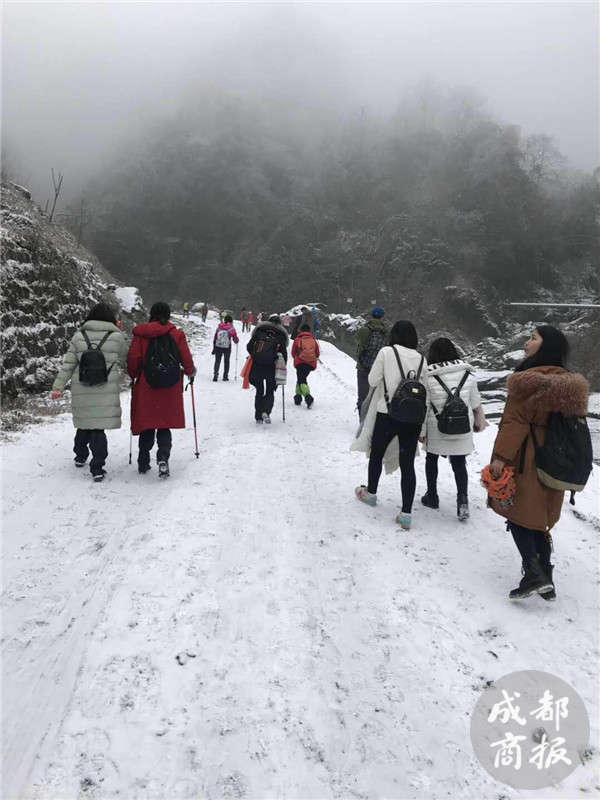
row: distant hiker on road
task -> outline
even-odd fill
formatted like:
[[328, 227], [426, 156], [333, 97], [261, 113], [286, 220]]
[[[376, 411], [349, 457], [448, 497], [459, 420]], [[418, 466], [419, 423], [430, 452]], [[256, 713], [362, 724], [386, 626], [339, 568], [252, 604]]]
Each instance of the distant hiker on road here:
[[245, 307], [241, 311], [240, 317], [242, 324], [242, 332], [248, 331], [250, 330], [250, 326], [249, 322], [250, 312], [247, 311]]
[[310, 326], [306, 324], [302, 326], [292, 346], [291, 354], [294, 359], [294, 366], [296, 370], [297, 378], [296, 390], [294, 397], [294, 401], [297, 406], [301, 405], [303, 396], [309, 409], [315, 400], [311, 394], [307, 379], [310, 372], [316, 369], [320, 352], [318, 344], [310, 330]]
[[416, 486], [414, 462], [419, 437], [426, 435], [425, 419], [428, 402], [427, 361], [417, 352], [418, 340], [414, 325], [408, 321], [400, 321], [395, 323], [390, 333], [390, 346], [380, 350], [368, 375], [368, 382], [373, 391], [366, 398], [362, 423], [351, 449], [369, 453], [368, 484], [356, 487], [355, 492], [357, 499], [373, 507], [377, 500], [376, 494], [384, 460], [387, 472], [394, 471], [400, 465], [401, 479], [402, 508], [395, 521], [405, 530], [411, 529], [411, 515]]
[[185, 318], [189, 317], [190, 313], [189, 308], [189, 303], [184, 301], [183, 306], [183, 317]]
[[204, 303], [201, 307], [200, 312], [201, 310], [202, 321], [205, 322], [207, 317], [208, 311], [208, 307], [206, 303]]
[[232, 341], [237, 345], [239, 341], [237, 333], [233, 325], [232, 315], [226, 315], [223, 321], [218, 325], [213, 338], [213, 348], [212, 353], [215, 357], [214, 366], [213, 381], [217, 383], [220, 365], [222, 358], [224, 362], [223, 381], [228, 381]]
[[[537, 592], [544, 600], [554, 600], [556, 596], [551, 562], [552, 542], [550, 532], [560, 518], [565, 488], [584, 487], [592, 465], [591, 444], [587, 427], [581, 420], [587, 413], [589, 384], [582, 375], [567, 371], [566, 364], [569, 347], [565, 334], [552, 326], [544, 325], [535, 329], [525, 345], [525, 358], [508, 379], [508, 393], [504, 412], [500, 421], [489, 471], [492, 480], [500, 481], [508, 468], [512, 468], [515, 491], [508, 500], [496, 499], [488, 488], [489, 504], [494, 511], [505, 518], [522, 559], [523, 577], [518, 587], [509, 592], [510, 600], [519, 600]], [[544, 456], [541, 469], [538, 463], [540, 456]], [[542, 450], [536, 454], [536, 443]]]
[[460, 521], [466, 521], [469, 517], [468, 494], [468, 481], [466, 458], [474, 449], [472, 431], [481, 431], [487, 426], [475, 377], [471, 366], [460, 358], [455, 346], [450, 339], [441, 336], [432, 342], [427, 356], [429, 399], [426, 421], [426, 433], [423, 445], [427, 453], [425, 467], [427, 482], [427, 491], [420, 501], [426, 506], [433, 509], [439, 509], [439, 500], [437, 490], [438, 464], [439, 456], [448, 457], [454, 474], [457, 490], [457, 515]]
[[249, 320], [248, 318], [249, 326], [249, 331], [254, 325], [254, 315], [252, 311], [249, 311]]
[[131, 428], [133, 435], [139, 435], [138, 471], [143, 474], [150, 470], [150, 453], [156, 437], [157, 451], [158, 477], [163, 478], [169, 477], [169, 460], [172, 443], [171, 428], [185, 428], [183, 396], [183, 374], [189, 376], [192, 382], [196, 372], [185, 334], [170, 322], [170, 306], [164, 302], [156, 302], [151, 309], [149, 322], [136, 325], [133, 330], [133, 337], [127, 358], [127, 371], [134, 381], [131, 404]]
[[287, 347], [289, 339], [287, 333], [281, 324], [279, 316], [273, 314], [268, 321], [259, 323], [254, 330], [247, 346], [247, 350], [252, 359], [249, 381], [256, 389], [255, 402], [255, 419], [257, 423], [271, 423], [270, 416], [274, 402], [274, 393], [276, 388], [275, 373], [275, 365], [280, 352], [287, 364]]
[[387, 325], [384, 320], [385, 310], [380, 306], [375, 306], [371, 309], [369, 321], [356, 333], [357, 363], [357, 386], [358, 390], [357, 403], [357, 408], [360, 417], [362, 405], [369, 391], [368, 375], [381, 348], [388, 344], [389, 332]]
[[71, 380], [71, 390], [73, 425], [77, 429], [74, 443], [75, 467], [84, 467], [91, 449], [90, 472], [95, 482], [103, 481], [105, 473], [104, 467], [108, 454], [108, 446], [105, 430], [121, 428], [120, 384], [121, 380], [121, 369], [125, 364], [127, 346], [114, 312], [106, 303], [99, 303], [92, 308], [81, 328], [74, 334], [52, 387], [51, 398], [56, 399], [61, 396], [67, 383]]

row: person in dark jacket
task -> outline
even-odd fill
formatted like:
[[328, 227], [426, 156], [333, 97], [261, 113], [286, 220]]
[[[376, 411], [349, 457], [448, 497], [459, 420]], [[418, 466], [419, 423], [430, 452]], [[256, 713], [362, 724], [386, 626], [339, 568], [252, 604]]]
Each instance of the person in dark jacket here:
[[275, 366], [279, 352], [287, 363], [288, 334], [281, 324], [280, 316], [272, 315], [267, 322], [261, 322], [255, 328], [247, 345], [247, 350], [252, 359], [249, 381], [256, 389], [255, 402], [255, 419], [257, 423], [271, 423], [270, 416], [274, 402], [274, 393], [276, 389], [275, 372]]
[[357, 409], [360, 417], [363, 403], [369, 392], [369, 385], [368, 376], [378, 354], [382, 347], [388, 344], [389, 330], [384, 318], [385, 312], [381, 306], [374, 306], [370, 313], [370, 318], [366, 324], [358, 330], [356, 336], [357, 362]]
[[553, 566], [550, 562], [552, 548], [550, 531], [559, 520], [565, 491], [549, 488], [538, 479], [535, 461], [535, 449], [531, 433], [532, 426], [538, 441], [542, 446], [546, 438], [546, 428], [550, 413], [560, 413], [566, 416], [584, 416], [587, 411], [589, 384], [582, 375], [567, 371], [565, 365], [568, 352], [568, 342], [563, 333], [551, 325], [537, 327], [525, 345], [525, 358], [508, 379], [508, 393], [505, 408], [499, 425], [489, 469], [493, 478], [498, 479], [506, 465], [514, 467], [515, 494], [511, 504], [498, 500], [488, 500], [493, 511], [507, 519], [507, 524], [522, 559], [523, 577], [519, 585], [509, 593], [509, 598], [514, 601], [538, 592], [546, 600], [554, 600], [556, 595], [553, 577]]
[[[136, 325], [133, 330], [133, 337], [127, 358], [127, 368], [129, 376], [135, 381], [132, 391], [131, 410], [131, 432], [139, 436], [138, 471], [142, 474], [150, 470], [150, 453], [156, 437], [159, 477], [169, 477], [169, 460], [172, 443], [171, 428], [185, 428], [185, 420], [183, 398], [183, 374], [187, 375], [192, 382], [196, 372], [185, 334], [170, 322], [170, 308], [166, 302], [156, 302], [151, 309], [149, 322]], [[170, 335], [177, 347], [182, 370], [179, 379], [174, 385], [164, 388], [154, 388], [147, 382], [144, 370], [146, 354], [150, 341], [166, 334]]]
[[316, 315], [306, 306], [302, 306], [300, 315], [292, 318], [292, 331], [291, 338], [295, 339], [304, 325], [308, 325], [311, 333], [314, 333]]

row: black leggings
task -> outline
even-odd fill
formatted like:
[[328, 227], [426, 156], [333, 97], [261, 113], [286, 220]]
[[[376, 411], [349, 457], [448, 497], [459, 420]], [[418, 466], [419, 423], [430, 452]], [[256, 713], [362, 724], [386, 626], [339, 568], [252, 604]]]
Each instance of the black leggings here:
[[231, 348], [220, 348], [215, 346], [214, 351], [215, 360], [214, 363], [214, 377], [218, 377], [219, 370], [222, 358], [224, 361], [223, 377], [227, 379], [229, 371], [231, 352]]
[[399, 441], [399, 462], [401, 473], [402, 512], [411, 513], [416, 487], [416, 477], [414, 467], [415, 454], [421, 426], [396, 422], [387, 414], [378, 412], [376, 418], [371, 445], [368, 473], [368, 492], [376, 494], [384, 457], [387, 448], [396, 435]]
[[[466, 496], [468, 492], [468, 478], [465, 455], [451, 455], [449, 458], [454, 474], [458, 495]], [[438, 454], [431, 453], [427, 453], [425, 467], [427, 483], [427, 490], [430, 495], [437, 496], [438, 461], [439, 457]]]
[[549, 573], [551, 550], [552, 548], [550, 536], [543, 531], [525, 528], [509, 521], [508, 526], [511, 532], [524, 564], [527, 564], [533, 556], [537, 554], [541, 566], [545, 573]]

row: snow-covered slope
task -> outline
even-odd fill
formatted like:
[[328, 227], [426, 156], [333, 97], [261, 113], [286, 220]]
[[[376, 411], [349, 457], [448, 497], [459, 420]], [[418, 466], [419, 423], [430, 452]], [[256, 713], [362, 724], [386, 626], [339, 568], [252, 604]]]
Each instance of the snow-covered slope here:
[[[400, 488], [397, 476], [382, 478], [378, 506], [372, 510], [354, 500], [352, 488], [366, 478], [366, 459], [347, 450], [355, 429], [354, 363], [324, 341], [321, 365], [310, 381], [316, 401], [312, 410], [293, 407], [291, 374], [285, 425], [278, 395], [271, 428], [253, 423], [253, 390], [242, 391], [240, 381], [212, 384], [210, 349], [213, 328], [192, 317], [189, 323], [199, 373], [195, 386], [201, 458], [194, 459], [190, 391], [186, 392], [188, 429], [175, 432], [170, 480], [159, 483], [155, 469], [143, 477], [128, 462], [128, 430], [109, 432], [108, 479], [98, 486], [72, 466], [72, 420], [64, 416], [24, 432], [4, 449], [3, 721], [4, 799], [109, 798], [461, 798], [540, 797], [539, 793], [519, 793], [493, 781], [475, 760], [469, 738], [470, 715], [484, 685], [516, 669], [537, 668], [555, 673], [575, 686], [588, 705], [595, 746], [598, 741], [598, 472], [573, 511], [567, 504], [555, 537], [557, 603], [536, 598], [511, 606], [505, 595], [519, 580], [520, 563], [502, 521], [487, 510], [476, 472], [487, 462], [495, 427], [477, 437], [477, 451], [470, 460], [472, 518], [465, 526], [456, 521], [450, 469], [441, 463], [440, 512], [415, 506], [413, 530], [403, 533], [394, 523]], [[544, 798], [586, 796], [595, 793], [591, 763], [586, 763], [562, 786], [543, 792]], [[418, 458], [418, 498], [422, 492], [424, 458]]]

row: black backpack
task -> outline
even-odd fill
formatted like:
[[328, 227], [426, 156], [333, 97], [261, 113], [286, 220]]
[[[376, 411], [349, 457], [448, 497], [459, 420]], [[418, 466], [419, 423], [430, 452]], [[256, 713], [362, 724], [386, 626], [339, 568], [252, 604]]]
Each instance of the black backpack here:
[[551, 413], [548, 419], [545, 443], [541, 446], [536, 437], [533, 423], [530, 428], [535, 450], [535, 463], [539, 482], [553, 489], [571, 491], [571, 502], [574, 506], [574, 493], [583, 490], [592, 470], [593, 456], [591, 438], [586, 418], [577, 416], [565, 416], [560, 413]]
[[379, 352], [388, 342], [388, 332], [384, 329], [376, 329], [371, 331], [367, 340], [359, 355], [358, 361], [361, 368], [369, 372]]
[[438, 429], [442, 434], [451, 435], [465, 434], [471, 432], [471, 427], [468, 408], [464, 401], [460, 398], [460, 392], [469, 376], [470, 372], [466, 370], [459, 384], [451, 391], [438, 375], [432, 375], [435, 379], [445, 391], [448, 396], [441, 412], [438, 412], [433, 403], [431, 403], [432, 408], [437, 420]]
[[265, 366], [274, 366], [279, 348], [278, 336], [275, 330], [268, 328], [258, 329], [255, 332], [252, 358], [255, 364]]
[[411, 369], [406, 377], [402, 364], [395, 347], [392, 347], [400, 372], [401, 380], [390, 402], [384, 376], [384, 394], [389, 416], [395, 421], [408, 424], [421, 425], [426, 417], [426, 390], [424, 385], [420, 382], [420, 378], [425, 358], [422, 355], [417, 374]]
[[168, 332], [160, 336], [150, 339], [146, 352], [144, 367], [144, 373], [147, 382], [151, 388], [168, 388], [176, 384], [180, 379], [180, 354], [176, 342]]
[[105, 358], [101, 350], [101, 347], [113, 331], [108, 331], [103, 337], [97, 345], [91, 342], [85, 330], [82, 329], [81, 332], [86, 342], [87, 348], [81, 355], [79, 362], [79, 382], [83, 385], [90, 386], [94, 386], [106, 383], [113, 365], [107, 369]]

